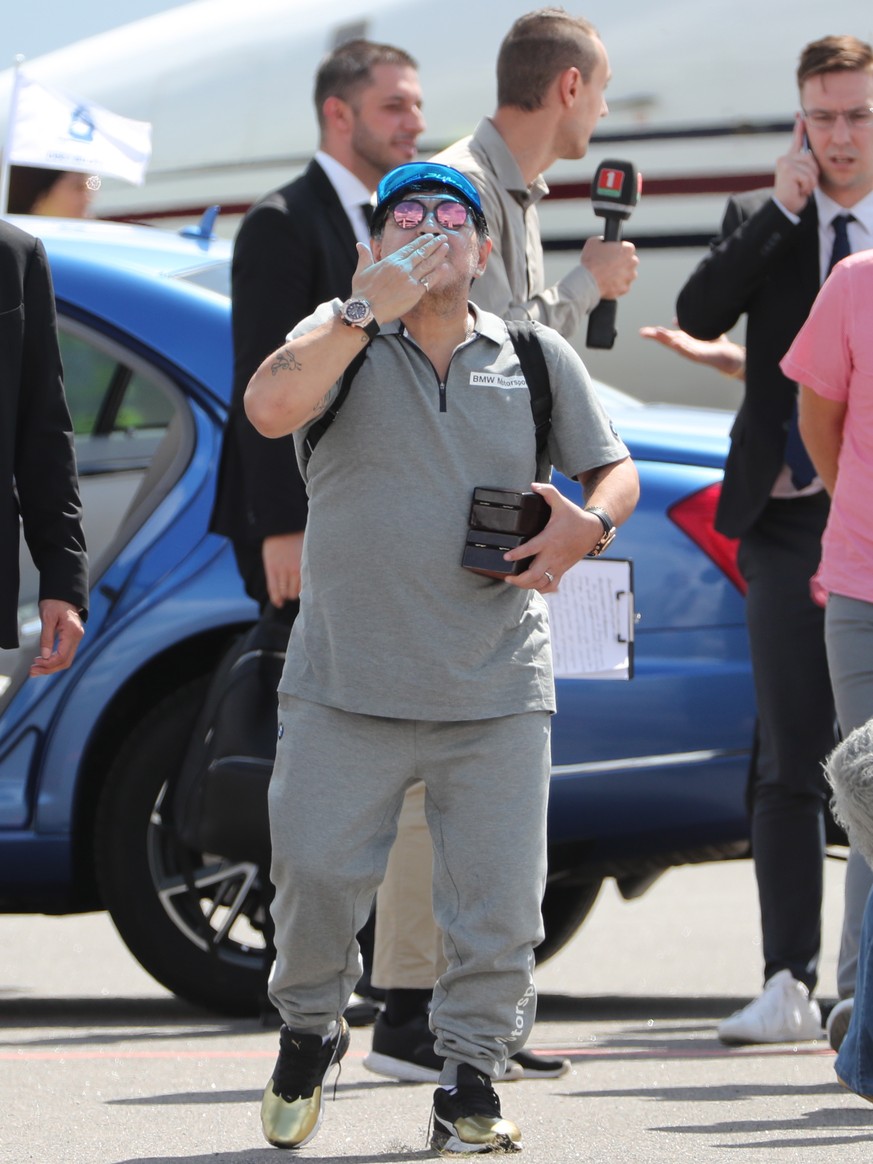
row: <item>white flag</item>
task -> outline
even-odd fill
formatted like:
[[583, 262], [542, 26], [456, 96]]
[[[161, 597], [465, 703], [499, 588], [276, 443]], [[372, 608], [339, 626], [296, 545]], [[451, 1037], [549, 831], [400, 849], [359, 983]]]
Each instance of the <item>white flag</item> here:
[[121, 178], [137, 185], [142, 185], [151, 152], [151, 124], [122, 117], [94, 104], [33, 81], [19, 70], [16, 76], [7, 152], [8, 163], [40, 166], [60, 170], [85, 172]]

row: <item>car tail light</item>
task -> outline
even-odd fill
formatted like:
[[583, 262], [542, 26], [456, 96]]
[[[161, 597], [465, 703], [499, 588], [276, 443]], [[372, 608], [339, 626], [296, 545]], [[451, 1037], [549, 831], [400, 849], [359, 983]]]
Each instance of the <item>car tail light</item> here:
[[714, 484], [684, 498], [669, 508], [668, 516], [723, 572], [742, 594], [746, 594], [746, 584], [737, 565], [738, 540], [726, 537], [716, 530], [714, 524], [716, 510], [721, 490], [721, 483]]

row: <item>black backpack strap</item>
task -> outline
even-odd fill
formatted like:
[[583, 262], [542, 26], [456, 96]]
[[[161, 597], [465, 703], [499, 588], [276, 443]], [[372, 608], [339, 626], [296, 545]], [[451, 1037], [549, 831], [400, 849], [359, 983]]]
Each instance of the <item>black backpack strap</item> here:
[[548, 368], [533, 323], [529, 321], [507, 320], [506, 325], [529, 389], [531, 409], [535, 427], [536, 451], [538, 465], [544, 454], [551, 426], [552, 396]]
[[305, 460], [308, 461], [322, 437], [334, 421], [350, 390], [353, 381], [364, 361], [370, 346], [368, 343], [352, 361], [345, 370], [337, 397], [324, 413], [308, 428], [304, 443], [306, 453]]
[[[552, 398], [548, 369], [542, 349], [531, 321], [507, 320], [507, 329], [520, 363], [530, 394], [530, 403], [535, 429], [536, 451], [538, 464], [544, 455], [551, 426]], [[360, 369], [369, 350], [369, 344], [351, 362], [344, 373], [337, 397], [321, 417], [310, 425], [305, 438], [306, 462], [310, 458], [320, 440], [334, 421], [348, 394], [354, 379]]]

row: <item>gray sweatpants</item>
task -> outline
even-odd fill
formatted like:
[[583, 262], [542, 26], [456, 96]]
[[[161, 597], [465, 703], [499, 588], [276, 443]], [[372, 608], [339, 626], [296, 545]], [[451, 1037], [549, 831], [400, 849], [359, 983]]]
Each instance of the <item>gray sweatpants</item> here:
[[441, 1081], [453, 1084], [458, 1062], [469, 1062], [493, 1078], [527, 1039], [534, 1019], [533, 948], [542, 938], [541, 904], [546, 873], [546, 811], [550, 765], [548, 712], [531, 712], [488, 720], [447, 722], [413, 721], [357, 715], [280, 694], [277, 754], [269, 794], [275, 897], [272, 907], [277, 954], [270, 978], [270, 996], [288, 1026], [324, 1035], [343, 1012], [362, 968], [355, 935], [366, 920], [383, 875], [406, 788], [420, 778], [426, 785], [426, 812], [434, 850], [434, 912], [443, 936], [448, 967], [435, 986], [431, 1020], [437, 1054], [447, 1060]]

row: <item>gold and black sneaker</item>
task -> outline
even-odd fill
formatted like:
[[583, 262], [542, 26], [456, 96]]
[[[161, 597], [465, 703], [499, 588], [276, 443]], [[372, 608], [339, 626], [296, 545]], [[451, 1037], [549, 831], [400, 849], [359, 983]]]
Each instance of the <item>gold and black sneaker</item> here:
[[491, 1080], [471, 1065], [463, 1063], [458, 1066], [457, 1085], [452, 1091], [440, 1087], [434, 1092], [433, 1124], [431, 1147], [442, 1155], [464, 1154], [478, 1152], [515, 1152], [521, 1150], [522, 1144], [521, 1132], [515, 1124], [502, 1117], [499, 1099], [491, 1084]]
[[273, 1074], [265, 1090], [261, 1107], [261, 1119], [264, 1135], [269, 1143], [280, 1148], [297, 1148], [309, 1142], [315, 1135], [320, 1125], [323, 1108], [323, 1084], [330, 1067], [341, 1060], [349, 1047], [350, 1039], [349, 1029], [345, 1019], [340, 1019], [336, 1034], [325, 1043], [319, 1035], [294, 1031], [283, 1024], [280, 1031], [280, 1051]]

